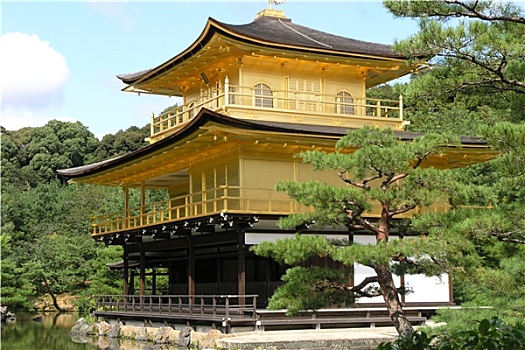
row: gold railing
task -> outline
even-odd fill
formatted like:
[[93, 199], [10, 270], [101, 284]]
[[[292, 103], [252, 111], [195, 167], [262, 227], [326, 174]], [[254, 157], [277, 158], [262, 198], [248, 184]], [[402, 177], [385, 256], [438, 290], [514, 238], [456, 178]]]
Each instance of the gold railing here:
[[[208, 215], [218, 214], [222, 212], [248, 214], [260, 214], [287, 215], [302, 212], [308, 212], [313, 208], [302, 205], [284, 193], [269, 189], [246, 188], [237, 186], [221, 186], [216, 188], [145, 205], [104, 215], [93, 217], [92, 235], [96, 236], [134, 229], [145, 228], [150, 226]], [[415, 214], [446, 212], [454, 209], [446, 202], [438, 201], [431, 206], [423, 208], [417, 208], [396, 217], [403, 218], [411, 217]], [[370, 217], [380, 217], [381, 207], [378, 203], [373, 203], [371, 212], [366, 215]], [[461, 206], [464, 208], [481, 209], [490, 207], [484, 206]]]
[[139, 228], [185, 219], [224, 212], [235, 212], [261, 214], [280, 214], [284, 215], [309, 210], [285, 194], [268, 189], [243, 188], [236, 186], [222, 186], [216, 188], [145, 205], [104, 215], [93, 217], [93, 236]]
[[255, 89], [251, 87], [229, 85], [227, 78], [221, 88], [217, 90], [210, 91], [197, 100], [182, 106], [173, 111], [167, 112], [157, 116], [152, 115], [151, 124], [151, 137], [187, 122], [197, 115], [202, 107], [216, 111], [223, 110], [228, 107], [254, 109], [262, 111], [271, 109], [277, 112], [297, 112], [307, 115], [337, 117], [342, 119], [356, 117], [378, 118], [383, 119], [388, 118], [403, 121], [403, 104], [402, 95], [398, 100], [376, 99], [361, 97], [340, 97], [311, 92], [276, 90], [271, 90], [271, 94], [257, 95]]

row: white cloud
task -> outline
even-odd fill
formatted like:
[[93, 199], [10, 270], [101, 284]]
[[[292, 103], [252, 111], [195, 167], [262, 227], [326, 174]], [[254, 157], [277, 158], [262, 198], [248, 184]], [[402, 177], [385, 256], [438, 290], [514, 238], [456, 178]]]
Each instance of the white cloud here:
[[2, 100], [2, 125], [10, 130], [24, 126], [40, 126], [42, 120], [57, 119], [55, 118], [45, 118], [44, 110], [53, 107], [60, 107], [64, 102], [64, 88], [71, 74], [64, 56], [51, 47], [48, 42], [42, 40], [36, 35], [15, 32], [5, 34], [0, 36], [0, 68]]

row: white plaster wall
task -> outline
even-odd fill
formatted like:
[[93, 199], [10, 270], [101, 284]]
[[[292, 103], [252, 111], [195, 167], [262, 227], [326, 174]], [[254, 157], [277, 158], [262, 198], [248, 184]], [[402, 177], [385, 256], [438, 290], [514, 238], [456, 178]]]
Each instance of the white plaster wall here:
[[[417, 275], [405, 275], [405, 286], [410, 288], [412, 292], [405, 295], [405, 303], [414, 302], [447, 302], [450, 300], [449, 289], [449, 280], [446, 274], [439, 277], [428, 277], [419, 274]], [[355, 271], [354, 278], [355, 284], [360, 283], [364, 278], [376, 275], [372, 269], [358, 263], [354, 264]], [[375, 236], [354, 236], [354, 242], [363, 245], [375, 244]], [[384, 303], [383, 297], [375, 297], [373, 298], [360, 298], [357, 302], [364, 303]], [[394, 282], [398, 288], [400, 285], [400, 276], [394, 276]], [[389, 239], [398, 239], [398, 237], [391, 235]]]

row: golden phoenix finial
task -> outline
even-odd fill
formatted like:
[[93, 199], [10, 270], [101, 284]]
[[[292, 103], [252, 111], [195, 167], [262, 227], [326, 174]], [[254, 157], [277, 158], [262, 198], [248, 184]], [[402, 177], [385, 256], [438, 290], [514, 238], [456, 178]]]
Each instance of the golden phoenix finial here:
[[269, 5], [269, 9], [272, 9], [272, 5], [275, 4], [275, 5], [279, 5], [285, 2], [287, 0], [268, 0]]

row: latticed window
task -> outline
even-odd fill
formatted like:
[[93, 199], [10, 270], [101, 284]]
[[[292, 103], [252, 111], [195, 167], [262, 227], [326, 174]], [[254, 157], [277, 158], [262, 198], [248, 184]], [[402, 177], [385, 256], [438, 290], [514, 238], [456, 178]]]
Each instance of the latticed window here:
[[195, 115], [195, 103], [191, 102], [188, 106], [189, 119], [192, 119]]
[[236, 102], [236, 97], [235, 95], [236, 91], [235, 87], [230, 86], [229, 89], [229, 99], [228, 103], [231, 104], [235, 104]]
[[289, 99], [288, 101], [290, 109], [313, 112], [319, 111], [319, 105], [321, 90], [321, 80], [309, 80], [293, 78], [288, 78], [288, 83]]
[[258, 84], [254, 86], [254, 93], [255, 101], [254, 99], [255, 106], [259, 107], [263, 107], [272, 108], [273, 106], [273, 95], [272, 91], [268, 85], [261, 83]]
[[348, 92], [342, 91], [337, 93], [336, 100], [335, 109], [335, 113], [346, 114], [354, 114], [354, 101], [350, 94]]

